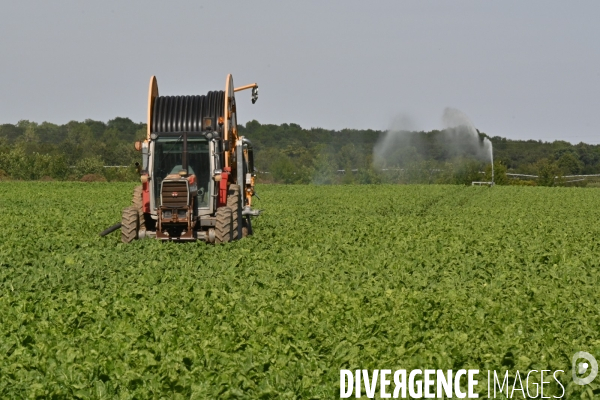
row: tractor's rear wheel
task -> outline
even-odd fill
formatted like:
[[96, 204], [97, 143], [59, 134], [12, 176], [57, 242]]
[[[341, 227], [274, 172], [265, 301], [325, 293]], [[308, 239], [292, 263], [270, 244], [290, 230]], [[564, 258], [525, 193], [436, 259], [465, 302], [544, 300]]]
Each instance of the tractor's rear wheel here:
[[228, 192], [227, 203], [227, 207], [231, 209], [232, 213], [233, 220], [232, 225], [232, 240], [238, 239], [238, 232], [239, 216], [242, 210], [241, 208], [239, 186], [233, 184], [229, 186]]
[[139, 221], [139, 227], [141, 230], [145, 230], [145, 219], [142, 206], [143, 202], [142, 193], [143, 189], [141, 185], [135, 187], [133, 191], [132, 204], [138, 211]]
[[229, 207], [222, 207], [218, 209], [216, 214], [215, 233], [215, 243], [224, 243], [232, 241], [232, 227], [233, 223], [232, 212]]
[[139, 221], [140, 221], [138, 210], [135, 206], [129, 206], [123, 210], [122, 214], [121, 229], [121, 239], [123, 243], [129, 243], [138, 238]]

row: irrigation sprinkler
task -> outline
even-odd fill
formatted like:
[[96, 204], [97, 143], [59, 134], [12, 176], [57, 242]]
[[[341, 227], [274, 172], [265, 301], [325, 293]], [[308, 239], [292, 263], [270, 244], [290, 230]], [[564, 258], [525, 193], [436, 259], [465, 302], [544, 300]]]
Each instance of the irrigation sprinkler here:
[[491, 140], [490, 143], [490, 148], [491, 160], [492, 178], [492, 187], [495, 183], [494, 182], [494, 165], [493, 152], [493, 148]]

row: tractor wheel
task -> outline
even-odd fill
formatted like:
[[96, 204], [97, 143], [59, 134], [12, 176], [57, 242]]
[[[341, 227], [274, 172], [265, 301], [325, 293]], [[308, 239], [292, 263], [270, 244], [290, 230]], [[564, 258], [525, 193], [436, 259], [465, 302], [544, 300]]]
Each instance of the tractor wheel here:
[[129, 206], [123, 210], [122, 214], [121, 229], [121, 241], [124, 243], [129, 243], [136, 239], [138, 234], [139, 224], [139, 218], [138, 209], [134, 206]]
[[235, 185], [230, 185], [228, 191], [227, 203], [227, 207], [231, 209], [233, 218], [232, 229], [232, 240], [238, 239], [238, 219], [241, 212], [240, 196], [239, 191], [239, 186]]
[[145, 219], [142, 206], [143, 202], [142, 193], [142, 185], [140, 185], [135, 187], [133, 191], [132, 204], [138, 211], [139, 219], [139, 226], [141, 230], [145, 230]]
[[218, 209], [216, 214], [215, 235], [215, 243], [223, 243], [230, 242], [232, 237], [232, 227], [233, 223], [232, 212], [229, 207], [222, 207]]

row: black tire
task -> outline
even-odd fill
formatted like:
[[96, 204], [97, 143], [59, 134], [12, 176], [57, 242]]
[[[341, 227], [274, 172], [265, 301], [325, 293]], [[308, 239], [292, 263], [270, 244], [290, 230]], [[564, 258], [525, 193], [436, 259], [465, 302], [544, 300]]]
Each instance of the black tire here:
[[233, 220], [232, 227], [232, 240], [237, 240], [239, 235], [238, 236], [238, 231], [239, 217], [242, 211], [240, 198], [239, 187], [238, 185], [230, 185], [228, 191], [227, 203], [227, 207], [231, 209], [232, 213]]
[[215, 243], [226, 243], [231, 241], [232, 235], [232, 227], [233, 223], [232, 212], [229, 207], [222, 207], [218, 209], [216, 214], [215, 235]]
[[145, 219], [142, 206], [143, 205], [142, 190], [143, 192], [142, 185], [134, 187], [132, 199], [132, 205], [138, 210], [139, 226], [140, 230], [145, 230], [146, 226], [145, 225]]
[[123, 210], [122, 214], [121, 229], [121, 241], [124, 243], [129, 243], [137, 239], [138, 232], [139, 228], [139, 216], [138, 211], [135, 206], [129, 206]]

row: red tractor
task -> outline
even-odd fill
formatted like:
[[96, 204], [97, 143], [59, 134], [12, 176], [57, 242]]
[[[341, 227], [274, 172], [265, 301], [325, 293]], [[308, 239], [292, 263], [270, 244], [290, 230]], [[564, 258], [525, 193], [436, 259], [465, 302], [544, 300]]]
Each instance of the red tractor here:
[[259, 210], [252, 210], [255, 176], [252, 144], [247, 138], [238, 135], [236, 112], [235, 92], [248, 89], [252, 89], [252, 104], [257, 101], [259, 87], [255, 84], [234, 88], [232, 76], [228, 74], [224, 91], [212, 91], [205, 95], [187, 96], [159, 96], [156, 78], [151, 77], [149, 89], [147, 135], [146, 140], [135, 143], [135, 148], [143, 154], [140, 169], [142, 185], [134, 188], [132, 205], [123, 210], [121, 223], [101, 232], [103, 236], [121, 227], [122, 242], [128, 243], [134, 240], [149, 237], [163, 240], [182, 241], [203, 240], [210, 243], [222, 243], [241, 238], [252, 233], [251, 217], [259, 215]]

